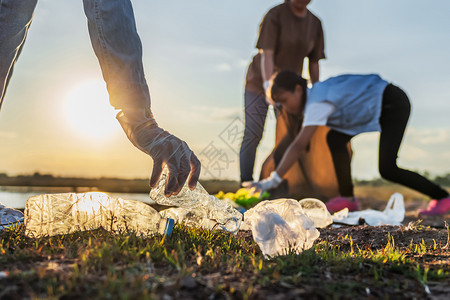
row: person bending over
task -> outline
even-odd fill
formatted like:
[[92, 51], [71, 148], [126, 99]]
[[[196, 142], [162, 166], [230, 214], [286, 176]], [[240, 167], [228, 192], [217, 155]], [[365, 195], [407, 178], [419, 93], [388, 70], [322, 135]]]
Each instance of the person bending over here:
[[407, 186], [432, 198], [427, 208], [419, 212], [424, 215], [440, 215], [450, 212], [450, 196], [447, 191], [419, 174], [397, 167], [398, 152], [410, 114], [411, 104], [403, 89], [389, 83], [376, 74], [362, 75], [340, 75], [315, 84], [311, 89], [307, 89], [306, 81], [293, 71], [284, 70], [275, 77], [271, 91], [272, 100], [290, 113], [304, 116], [302, 129], [288, 148], [276, 169], [269, 177], [257, 182], [247, 182], [245, 186], [255, 188], [260, 191], [275, 188], [281, 183], [282, 177], [299, 158], [302, 151], [306, 151], [311, 138], [318, 126], [327, 126], [331, 128], [327, 140], [332, 156], [339, 187], [340, 196], [332, 199], [326, 204], [329, 211], [334, 212], [347, 208], [351, 211], [358, 210], [358, 203], [354, 196], [350, 164], [350, 155], [348, 151], [347, 143], [355, 136], [363, 132], [380, 131], [379, 148], [379, 172], [384, 179]]

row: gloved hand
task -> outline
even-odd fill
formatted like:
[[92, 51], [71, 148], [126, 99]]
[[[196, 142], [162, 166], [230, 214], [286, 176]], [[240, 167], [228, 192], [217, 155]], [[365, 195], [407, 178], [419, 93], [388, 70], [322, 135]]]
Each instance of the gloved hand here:
[[257, 182], [244, 182], [243, 181], [242, 186], [248, 189], [254, 188], [256, 192], [260, 192], [261, 196], [265, 191], [275, 188], [281, 183], [283, 179], [275, 172], [277, 171], [273, 171], [269, 177]]
[[153, 169], [150, 181], [151, 189], [156, 186], [161, 175], [165, 163], [170, 171], [166, 182], [165, 193], [166, 197], [177, 194], [180, 192], [189, 175], [188, 185], [191, 190], [195, 188], [200, 175], [201, 165], [198, 159], [185, 142], [159, 127], [154, 119], [150, 109], [136, 110], [125, 110], [118, 113], [116, 117], [130, 140], [135, 146], [152, 157], [153, 161]]

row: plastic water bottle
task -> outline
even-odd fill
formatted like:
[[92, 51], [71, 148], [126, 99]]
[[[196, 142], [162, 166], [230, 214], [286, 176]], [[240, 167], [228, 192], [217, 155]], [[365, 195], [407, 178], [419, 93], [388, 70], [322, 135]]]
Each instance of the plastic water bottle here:
[[162, 218], [157, 211], [148, 205], [138, 201], [126, 200], [119, 198], [113, 198], [104, 193], [96, 192], [90, 192], [88, 193], [76, 193], [48, 194], [31, 197], [27, 201], [25, 207], [25, 235], [33, 237], [51, 236], [101, 228], [117, 233], [126, 232], [131, 231], [141, 236], [151, 236], [155, 234], [170, 234], [173, 227], [174, 221], [170, 219]]
[[[161, 205], [181, 208], [176, 210], [172, 210], [168, 212], [168, 217], [175, 218], [180, 222], [190, 225], [212, 229], [211, 227], [222, 229], [229, 232], [235, 233], [238, 231], [242, 221], [242, 214], [239, 212], [228, 203], [215, 197], [207, 192], [199, 182], [194, 190], [190, 190], [187, 184], [185, 184], [179, 194], [166, 197], [164, 192], [168, 171], [167, 166], [163, 171], [157, 186], [150, 191], [150, 198]], [[160, 213], [163, 215], [167, 212], [161, 211]]]

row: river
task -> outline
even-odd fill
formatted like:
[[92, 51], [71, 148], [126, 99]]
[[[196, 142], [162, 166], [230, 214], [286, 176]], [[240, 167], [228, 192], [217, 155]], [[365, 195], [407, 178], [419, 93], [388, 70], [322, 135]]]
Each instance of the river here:
[[[14, 208], [23, 209], [28, 198], [34, 196], [43, 194], [56, 193], [62, 193], [71, 192], [70, 188], [60, 188], [28, 187], [0, 187], [0, 204]], [[131, 200], [135, 200], [144, 202], [148, 203], [152, 203], [152, 202], [147, 193], [106, 193], [113, 197]], [[87, 190], [83, 190], [83, 192], [87, 192]]]

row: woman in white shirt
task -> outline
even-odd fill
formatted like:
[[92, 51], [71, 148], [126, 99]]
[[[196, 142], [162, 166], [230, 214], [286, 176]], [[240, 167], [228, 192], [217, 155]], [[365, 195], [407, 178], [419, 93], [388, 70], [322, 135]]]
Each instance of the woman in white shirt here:
[[341, 196], [332, 199], [327, 203], [327, 207], [331, 213], [348, 207], [350, 211], [358, 210], [358, 205], [353, 193], [350, 165], [350, 155], [346, 146], [352, 137], [360, 133], [374, 131], [380, 131], [379, 156], [379, 167], [380, 175], [387, 180], [401, 184], [423, 193], [433, 199], [427, 208], [419, 213], [427, 215], [439, 215], [450, 212], [450, 196], [447, 191], [419, 174], [398, 167], [396, 162], [399, 149], [410, 114], [410, 102], [404, 91], [375, 74], [363, 75], [343, 75], [330, 78], [325, 81], [316, 83], [311, 89], [306, 89], [306, 81], [293, 71], [282, 71], [275, 77], [271, 92], [273, 101], [280, 105], [289, 113], [304, 116], [304, 121], [300, 132], [288, 148], [276, 169], [269, 177], [258, 182], [246, 183], [248, 187], [252, 186], [260, 190], [268, 190], [274, 188], [280, 184], [281, 178], [299, 158], [302, 151], [306, 150], [311, 138], [319, 125], [325, 125], [331, 128], [327, 139], [332, 155]]

